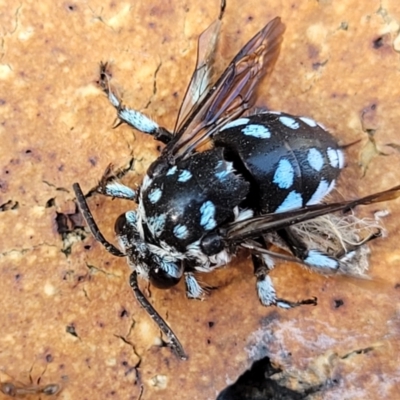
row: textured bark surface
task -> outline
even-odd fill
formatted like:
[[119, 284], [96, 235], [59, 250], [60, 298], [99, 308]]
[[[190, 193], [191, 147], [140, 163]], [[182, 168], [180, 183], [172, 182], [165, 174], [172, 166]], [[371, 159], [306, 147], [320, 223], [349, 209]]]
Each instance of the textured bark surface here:
[[[197, 37], [218, 15], [218, 1], [117, 2], [92, 0], [87, 2], [6, 2], [1, 16], [0, 105], [0, 275], [0, 369], [2, 381], [13, 379], [28, 383], [41, 377], [40, 384], [56, 382], [63, 386], [59, 399], [213, 399], [258, 359], [267, 356], [286, 371], [287, 386], [300, 392], [308, 385], [320, 384], [330, 378], [334, 383], [309, 398], [340, 399], [397, 398], [399, 387], [400, 317], [399, 313], [400, 281], [400, 201], [395, 201], [361, 211], [367, 216], [382, 208], [391, 212], [384, 222], [389, 237], [372, 242], [370, 282], [340, 277], [326, 278], [303, 270], [298, 266], [285, 263], [271, 273], [280, 297], [296, 300], [317, 296], [319, 305], [286, 311], [263, 307], [258, 303], [250, 257], [244, 252], [226, 269], [201, 278], [217, 288], [204, 302], [186, 300], [183, 283], [168, 292], [149, 288], [151, 302], [175, 331], [189, 355], [189, 361], [179, 361], [167, 347], [160, 347], [160, 333], [146, 313], [137, 305], [128, 284], [129, 270], [125, 260], [110, 256], [88, 233], [74, 228], [78, 222], [71, 183], [78, 181], [86, 193], [95, 186], [110, 162], [119, 169], [134, 164], [123, 180], [133, 186], [139, 184], [148, 166], [157, 156], [157, 142], [125, 126], [112, 129], [115, 112], [96, 85], [99, 61], [112, 61], [113, 83], [120, 89], [125, 103], [146, 113], [171, 130], [195, 63]], [[258, 105], [299, 115], [309, 116], [325, 125], [343, 144], [358, 142], [347, 149], [347, 165], [336, 190], [349, 199], [400, 184], [400, 141], [398, 126], [400, 119], [400, 3], [394, 0], [354, 1], [233, 1], [228, 1], [222, 32], [219, 65], [225, 65], [247, 40], [275, 16], [280, 15], [287, 26], [281, 54], [271, 81], [260, 88]], [[129, 202], [93, 195], [88, 202], [104, 235], [112, 241], [115, 218], [132, 206]]]

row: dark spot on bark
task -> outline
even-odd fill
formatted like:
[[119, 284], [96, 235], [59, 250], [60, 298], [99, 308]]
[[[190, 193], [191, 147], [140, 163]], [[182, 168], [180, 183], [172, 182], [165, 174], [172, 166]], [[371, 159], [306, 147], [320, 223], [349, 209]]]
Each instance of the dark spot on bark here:
[[66, 328], [66, 332], [78, 338], [79, 337], [77, 333], [76, 332], [75, 327], [72, 323], [71, 325], [67, 325]]
[[384, 41], [382, 36], [380, 37], [379, 37], [374, 40], [373, 41], [373, 47], [374, 49], [378, 49], [382, 47], [384, 45]]
[[130, 316], [129, 315], [128, 311], [124, 308], [120, 313], [120, 317], [122, 318]]
[[45, 207], [46, 208], [54, 207], [55, 205], [55, 198], [51, 198], [46, 202]]
[[1, 212], [18, 209], [19, 207], [19, 202], [10, 200], [5, 203], [1, 205], [0, 206], [0, 212]]
[[337, 308], [338, 308], [344, 305], [344, 301], [340, 299], [335, 299], [334, 302], [334, 307]]

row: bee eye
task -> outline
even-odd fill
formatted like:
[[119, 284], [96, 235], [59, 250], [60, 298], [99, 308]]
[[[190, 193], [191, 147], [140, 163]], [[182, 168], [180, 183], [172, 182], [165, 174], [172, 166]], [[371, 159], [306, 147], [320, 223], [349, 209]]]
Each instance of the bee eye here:
[[213, 233], [206, 235], [201, 241], [201, 247], [204, 253], [209, 256], [217, 254], [225, 248], [225, 245], [221, 239], [221, 236], [217, 233]]
[[166, 289], [176, 285], [180, 280], [183, 272], [181, 268], [180, 268], [174, 263], [163, 263], [162, 266], [158, 265], [155, 266], [149, 270], [149, 279], [151, 284], [156, 287], [162, 289]]
[[137, 230], [136, 226], [137, 222], [136, 213], [135, 211], [129, 211], [125, 213], [120, 215], [117, 219], [114, 226], [114, 229], [117, 235], [122, 235], [133, 230], [135, 231]]
[[126, 226], [126, 218], [125, 213], [123, 214], [121, 214], [117, 219], [114, 226], [114, 229], [117, 235], [123, 234], [122, 233], [123, 231]]

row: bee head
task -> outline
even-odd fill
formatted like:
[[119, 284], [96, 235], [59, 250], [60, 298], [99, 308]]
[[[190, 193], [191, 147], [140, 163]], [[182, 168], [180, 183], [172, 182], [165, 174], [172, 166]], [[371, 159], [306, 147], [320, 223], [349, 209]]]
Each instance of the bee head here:
[[167, 289], [177, 284], [183, 275], [183, 267], [182, 262], [166, 254], [164, 250], [150, 243], [146, 242], [141, 222], [139, 222], [137, 211], [129, 211], [119, 216], [115, 224], [115, 231], [119, 239], [120, 244], [128, 257], [128, 261], [131, 267], [136, 270], [138, 274], [144, 278], [149, 280], [151, 284], [158, 288]]

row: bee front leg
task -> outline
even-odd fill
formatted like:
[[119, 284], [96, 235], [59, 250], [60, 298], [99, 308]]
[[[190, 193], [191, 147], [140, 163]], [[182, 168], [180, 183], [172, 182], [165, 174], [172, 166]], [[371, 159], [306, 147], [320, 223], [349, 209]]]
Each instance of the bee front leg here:
[[118, 178], [118, 173], [114, 173], [111, 165], [109, 165], [105, 171], [102, 177], [96, 190], [100, 194], [114, 198], [119, 198], [133, 201], [138, 202], [138, 192], [127, 186], [121, 183]]
[[110, 102], [117, 110], [119, 122], [114, 126], [117, 127], [122, 123], [126, 123], [135, 129], [139, 130], [141, 132], [152, 135], [157, 140], [165, 144], [167, 144], [172, 138], [172, 134], [166, 129], [161, 127], [154, 121], [140, 112], [123, 106], [121, 99], [112, 88], [109, 81], [110, 77], [108, 70], [108, 63], [100, 63], [100, 73], [99, 84], [107, 96]]
[[195, 299], [202, 299], [207, 292], [207, 289], [203, 288], [199, 283], [192, 272], [187, 272], [183, 275], [185, 276], [186, 292], [188, 298]]

